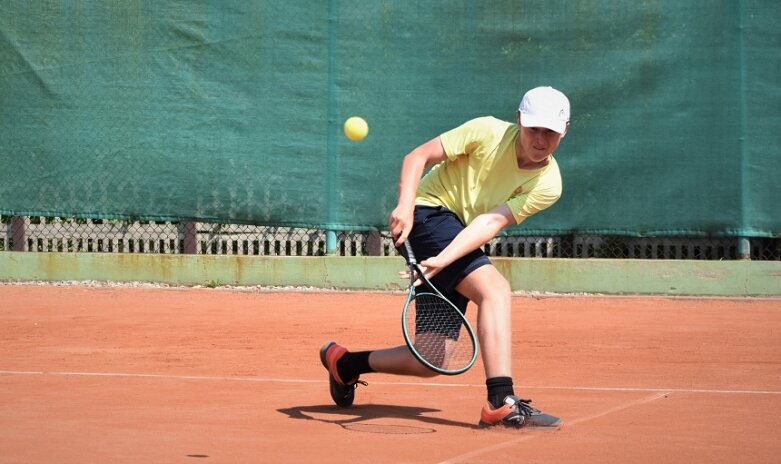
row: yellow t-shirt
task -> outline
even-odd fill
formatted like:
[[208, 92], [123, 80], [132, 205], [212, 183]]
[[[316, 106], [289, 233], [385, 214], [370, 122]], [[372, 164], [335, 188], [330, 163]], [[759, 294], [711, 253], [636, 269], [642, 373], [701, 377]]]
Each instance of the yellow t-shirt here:
[[547, 166], [535, 169], [520, 169], [517, 164], [515, 146], [519, 131], [517, 124], [505, 122], [492, 117], [479, 117], [441, 135], [440, 139], [448, 159], [432, 168], [421, 180], [416, 197], [416, 204], [432, 206], [444, 206], [458, 215], [465, 224], [469, 224], [474, 218], [506, 202], [512, 212], [517, 224], [554, 204], [561, 197], [562, 185], [558, 164], [552, 155]]

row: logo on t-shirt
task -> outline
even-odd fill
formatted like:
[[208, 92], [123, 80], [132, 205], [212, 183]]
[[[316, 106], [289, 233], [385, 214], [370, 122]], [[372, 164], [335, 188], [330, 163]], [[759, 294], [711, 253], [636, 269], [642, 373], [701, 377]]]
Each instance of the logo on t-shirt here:
[[523, 186], [521, 185], [515, 189], [510, 197], [511, 198], [523, 193]]

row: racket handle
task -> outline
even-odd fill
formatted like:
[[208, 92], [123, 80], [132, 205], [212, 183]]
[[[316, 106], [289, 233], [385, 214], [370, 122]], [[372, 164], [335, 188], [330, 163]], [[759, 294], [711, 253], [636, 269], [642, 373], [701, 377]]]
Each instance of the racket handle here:
[[409, 241], [405, 240], [404, 244], [408, 257], [409, 263], [412, 264], [417, 264], [416, 259]]

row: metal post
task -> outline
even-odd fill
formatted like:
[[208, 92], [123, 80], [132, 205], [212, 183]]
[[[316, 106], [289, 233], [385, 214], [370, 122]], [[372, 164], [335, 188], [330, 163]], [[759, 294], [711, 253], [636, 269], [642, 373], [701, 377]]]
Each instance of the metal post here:
[[381, 235], [379, 231], [372, 231], [368, 233], [367, 242], [367, 252], [369, 256], [382, 256], [382, 240]]
[[190, 221], [182, 223], [183, 243], [183, 253], [188, 254], [197, 254], [197, 247], [198, 243], [197, 236], [197, 223], [195, 222]]
[[30, 218], [25, 216], [14, 216], [11, 218], [10, 231], [10, 237], [13, 243], [11, 249], [13, 251], [28, 251], [26, 229], [30, 222]]
[[330, 230], [326, 230], [326, 254], [335, 254], [337, 251], [337, 236], [336, 231]]
[[750, 260], [751, 253], [750, 242], [748, 238], [742, 237], [738, 237], [738, 255], [739, 259], [744, 260]]
[[[328, 100], [327, 127], [328, 131], [327, 142], [327, 168], [326, 172], [327, 178], [327, 222], [334, 224], [337, 213], [337, 174], [339, 169], [338, 156], [338, 103], [337, 64], [339, 13], [339, 7], [338, 0], [329, 0], [328, 5]], [[326, 254], [335, 254], [337, 247], [336, 232], [332, 230], [326, 230]]]

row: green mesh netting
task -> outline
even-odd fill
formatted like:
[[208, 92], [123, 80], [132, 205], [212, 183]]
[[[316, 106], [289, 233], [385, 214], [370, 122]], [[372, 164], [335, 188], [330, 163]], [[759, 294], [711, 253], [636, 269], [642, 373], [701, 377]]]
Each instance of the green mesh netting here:
[[[781, 236], [781, 158], [779, 154], [781, 34], [777, 25], [781, 3], [766, 1], [725, 2], [664, 0], [649, 2], [512, 0], [420, 2], [393, 1], [199, 2], [108, 2], [85, 0], [78, 2], [7, 1], [0, 3], [0, 214], [209, 221], [303, 226], [331, 229], [383, 229], [394, 205], [401, 157], [417, 145], [473, 117], [489, 114], [510, 120], [525, 89], [544, 84], [564, 89], [572, 101], [572, 127], [557, 154], [565, 182], [561, 202], [509, 233], [574, 233]], [[356, 144], [343, 137], [340, 124], [351, 115], [361, 115], [370, 123], [370, 137]]]

